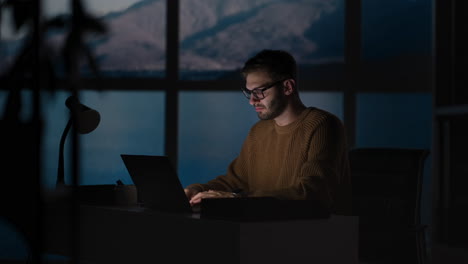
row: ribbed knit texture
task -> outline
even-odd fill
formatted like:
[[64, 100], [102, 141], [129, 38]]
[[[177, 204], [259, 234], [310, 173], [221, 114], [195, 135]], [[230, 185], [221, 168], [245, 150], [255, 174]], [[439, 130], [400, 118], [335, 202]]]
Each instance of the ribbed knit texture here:
[[332, 211], [341, 214], [347, 214], [351, 209], [351, 188], [348, 155], [344, 130], [342, 123], [337, 117], [325, 111], [315, 108], [306, 108], [294, 122], [286, 126], [277, 126], [274, 120], [259, 121], [251, 129], [242, 147], [241, 154], [230, 164], [226, 175], [219, 176], [205, 184], [193, 184], [187, 187], [203, 191], [211, 190], [230, 191], [242, 189], [251, 196], [272, 196], [284, 199], [317, 199]]

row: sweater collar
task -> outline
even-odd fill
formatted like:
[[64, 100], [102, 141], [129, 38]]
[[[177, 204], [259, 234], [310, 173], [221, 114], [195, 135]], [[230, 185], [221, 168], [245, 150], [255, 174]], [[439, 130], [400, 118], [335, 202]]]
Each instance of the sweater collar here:
[[301, 124], [303, 119], [314, 109], [313, 107], [309, 107], [302, 111], [302, 112], [295, 121], [285, 126], [278, 126], [274, 120], [272, 120], [274, 124], [275, 130], [278, 134], [285, 134], [289, 133], [293, 131]]

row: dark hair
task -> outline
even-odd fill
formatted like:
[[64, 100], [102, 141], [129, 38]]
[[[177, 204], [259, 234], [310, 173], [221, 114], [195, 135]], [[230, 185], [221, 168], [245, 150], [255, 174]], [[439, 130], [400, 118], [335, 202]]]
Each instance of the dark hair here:
[[269, 74], [270, 78], [274, 80], [278, 80], [290, 78], [296, 80], [296, 62], [293, 56], [289, 53], [285, 51], [281, 50], [262, 50], [253, 57], [247, 60], [247, 61], [242, 69], [242, 74], [245, 78], [247, 74], [258, 71], [263, 71]]

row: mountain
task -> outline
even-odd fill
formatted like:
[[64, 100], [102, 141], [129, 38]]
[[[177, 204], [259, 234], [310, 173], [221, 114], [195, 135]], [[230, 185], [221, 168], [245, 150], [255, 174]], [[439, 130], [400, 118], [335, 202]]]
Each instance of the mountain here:
[[[180, 0], [180, 72], [214, 72], [231, 71], [241, 66], [246, 59], [262, 49], [284, 49], [290, 51], [301, 64], [312, 64], [323, 61], [342, 60], [344, 27], [342, 0], [231, 0], [227, 1], [213, 0]], [[107, 24], [109, 31], [105, 36], [90, 37], [89, 42], [99, 63], [101, 70], [118, 74], [124, 74], [130, 72], [163, 72], [165, 67], [166, 46], [166, 0], [143, 0], [126, 9], [100, 17]], [[18, 43], [2, 42], [1, 51], [4, 60], [0, 63], [0, 67], [13, 58]], [[55, 49], [54, 57], [59, 55], [58, 50], [63, 44], [63, 32], [49, 34], [48, 44]]]
[[[181, 74], [196, 72], [197, 76], [204, 76], [233, 70], [241, 66], [246, 59], [263, 48], [285, 49], [291, 52], [301, 64], [311, 65], [323, 62], [333, 62], [342, 61], [344, 53], [344, 0], [180, 0], [180, 64]], [[128, 8], [102, 17], [111, 30], [105, 37], [95, 38], [89, 42], [97, 57], [102, 70], [112, 74], [157, 74], [164, 75], [165, 62], [166, 0], [143, 0]], [[394, 2], [368, 1], [363, 7], [362, 47], [364, 59], [377, 59], [408, 54], [430, 54], [432, 31], [431, 0], [406, 0]], [[24, 41], [2, 39], [0, 43], [0, 73], [7, 69]], [[54, 33], [49, 42], [56, 48], [61, 46], [63, 38], [63, 31], [61, 36]], [[60, 55], [57, 51], [54, 56]]]
[[[229, 1], [209, 0], [180, 0], [180, 67], [182, 71], [232, 70], [240, 66], [248, 57], [264, 48], [285, 49], [294, 54], [300, 63], [310, 63], [322, 59], [319, 54], [321, 41], [320, 36], [306, 33], [318, 22], [334, 14], [338, 7], [338, 0], [233, 0]], [[95, 53], [103, 70], [150, 71], [164, 70], [165, 64], [165, 52], [166, 8], [164, 0], [144, 0], [121, 12], [110, 14], [103, 18], [111, 30], [105, 39], [101, 39], [95, 46]], [[343, 30], [343, 21], [336, 21], [329, 30], [337, 32], [338, 41], [342, 40]]]

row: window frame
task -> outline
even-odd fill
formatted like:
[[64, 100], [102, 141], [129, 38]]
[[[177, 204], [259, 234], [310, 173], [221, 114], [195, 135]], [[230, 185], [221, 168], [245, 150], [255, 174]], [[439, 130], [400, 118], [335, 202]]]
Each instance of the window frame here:
[[[371, 62], [362, 60], [362, 30], [361, 26], [362, 16], [362, 0], [344, 0], [345, 4], [344, 53], [344, 64], [326, 64], [316, 65], [317, 69], [329, 67], [344, 67], [344, 74], [340, 73], [330, 79], [298, 79], [302, 91], [330, 92], [343, 92], [344, 123], [346, 127], [348, 141], [350, 149], [354, 146], [356, 133], [356, 94], [362, 92], [403, 93], [425, 92], [432, 93], [433, 81], [433, 67], [421, 60], [420, 65], [414, 66], [424, 69], [403, 79], [389, 74], [368, 74], [377, 67], [379, 73], [387, 73], [395, 71], [395, 66], [382, 61]], [[102, 90], [119, 91], [123, 90], [142, 91], [165, 91], [165, 144], [164, 149], [165, 153], [177, 167], [178, 150], [179, 93], [183, 91], [238, 91], [243, 84], [241, 80], [180, 80], [179, 75], [179, 56], [180, 0], [166, 0], [166, 73], [164, 78], [119, 77], [89, 78], [83, 78], [79, 80], [79, 87], [83, 87], [83, 90]], [[65, 80], [58, 80], [59, 89], [67, 88]], [[0, 79], [0, 84], [5, 81]]]

